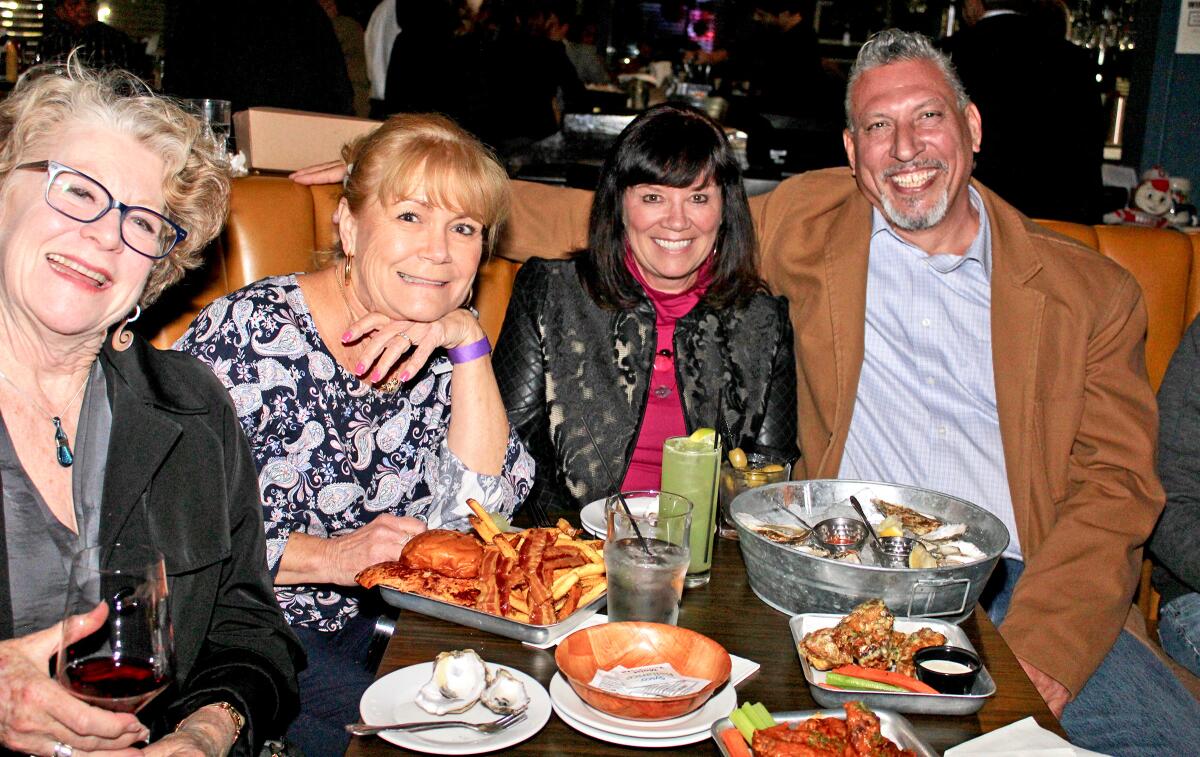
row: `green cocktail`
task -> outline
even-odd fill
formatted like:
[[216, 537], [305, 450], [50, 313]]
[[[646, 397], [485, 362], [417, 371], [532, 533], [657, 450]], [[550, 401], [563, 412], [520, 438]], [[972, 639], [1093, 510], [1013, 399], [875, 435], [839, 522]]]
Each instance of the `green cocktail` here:
[[693, 503], [690, 543], [690, 563], [684, 586], [694, 587], [706, 584], [710, 578], [715, 522], [719, 468], [722, 450], [713, 433], [698, 432], [691, 437], [670, 437], [664, 443], [661, 490], [681, 495]]

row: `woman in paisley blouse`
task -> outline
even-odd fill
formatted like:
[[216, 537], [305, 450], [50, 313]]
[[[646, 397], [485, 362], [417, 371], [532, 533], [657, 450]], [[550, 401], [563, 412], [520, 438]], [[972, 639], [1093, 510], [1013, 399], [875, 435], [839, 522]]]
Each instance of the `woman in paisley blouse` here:
[[721, 127], [699, 111], [677, 104], [663, 104], [640, 114], [619, 136], [602, 169], [590, 214], [588, 246], [567, 260], [530, 259], [519, 271], [497, 347], [497, 375], [509, 417], [537, 461], [537, 483], [523, 514], [543, 524], [611, 492], [610, 470], [624, 490], [659, 488], [664, 438], [714, 426], [730, 436], [725, 442], [779, 457], [795, 458], [796, 401], [792, 337], [785, 300], [767, 294], [755, 271], [755, 237], [739, 167]]
[[473, 312], [465, 307], [483, 252], [495, 238], [509, 206], [506, 173], [476, 139], [442, 116], [400, 115], [346, 147], [342, 156], [351, 168], [338, 209], [338, 246], [327, 266], [315, 273], [266, 278], [207, 306], [176, 346], [206, 362], [230, 391], [258, 467], [270, 570], [274, 575], [278, 601], [309, 655], [309, 668], [301, 674], [301, 714], [288, 734], [309, 754], [341, 753], [349, 741], [342, 726], [357, 719], [359, 697], [374, 677], [363, 665], [374, 620], [361, 604], [353, 577], [368, 565], [397, 558], [404, 543], [424, 527], [465, 527], [467, 496], [509, 517], [531, 488], [533, 463], [507, 421], [492, 369], [488, 341]]

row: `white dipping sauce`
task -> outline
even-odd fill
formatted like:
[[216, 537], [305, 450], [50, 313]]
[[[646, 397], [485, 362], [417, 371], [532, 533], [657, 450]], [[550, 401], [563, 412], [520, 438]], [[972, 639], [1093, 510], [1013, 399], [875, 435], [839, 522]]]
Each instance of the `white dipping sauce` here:
[[972, 668], [960, 663], [954, 661], [934, 659], [935, 660], [926, 660], [919, 663], [925, 669], [942, 674], [955, 675], [963, 674], [971, 672]]

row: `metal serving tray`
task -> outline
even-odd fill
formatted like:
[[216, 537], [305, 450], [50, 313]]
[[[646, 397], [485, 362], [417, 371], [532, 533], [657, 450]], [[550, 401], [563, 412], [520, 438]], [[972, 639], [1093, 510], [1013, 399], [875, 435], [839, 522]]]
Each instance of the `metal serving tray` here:
[[[838, 707], [846, 701], [862, 701], [873, 709], [880, 708], [915, 714], [966, 715], [979, 711], [987, 698], [996, 694], [996, 684], [985, 666], [981, 667], [971, 692], [963, 695], [854, 691], [830, 689], [823, 686], [826, 673], [813, 668], [799, 650], [800, 639], [812, 631], [835, 626], [845, 616], [838, 614], [807, 613], [790, 618], [789, 625], [806, 680], [813, 698], [824, 707]], [[896, 618], [893, 629], [905, 633], [911, 633], [921, 628], [929, 628], [946, 636], [947, 644], [975, 651], [964, 631], [955, 624], [927, 618]]]
[[585, 620], [600, 610], [606, 603], [606, 594], [579, 608], [564, 620], [552, 625], [536, 625], [519, 622], [471, 608], [453, 604], [416, 594], [380, 586], [381, 596], [390, 605], [516, 640], [540, 644], [575, 629]]
[[[868, 705], [880, 719], [881, 734], [903, 748], [915, 752], [918, 757], [939, 757], [938, 753], [927, 742], [923, 740], [909, 721], [898, 713]], [[815, 717], [832, 717], [845, 720], [845, 711], [840, 708], [836, 710], [813, 710], [773, 712], [772, 716], [778, 724], [803, 721]], [[727, 716], [715, 722], [710, 729], [722, 757], [731, 757], [720, 737], [720, 733], [734, 726]]]

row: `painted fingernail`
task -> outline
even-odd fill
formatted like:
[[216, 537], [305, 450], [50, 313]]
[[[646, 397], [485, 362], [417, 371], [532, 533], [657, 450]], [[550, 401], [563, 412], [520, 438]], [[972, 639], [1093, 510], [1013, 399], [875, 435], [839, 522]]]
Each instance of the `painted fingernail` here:
[[365, 363], [360, 362], [355, 365], [355, 374], [359, 375], [363, 374], [366, 370]]
[[377, 382], [383, 379], [383, 375], [381, 371], [375, 371], [371, 374], [370, 378], [372, 382]]
[[341, 339], [343, 343], [351, 341], [354, 337], [352, 330], [347, 330], [342, 334]]
[[405, 371], [400, 374], [399, 378], [401, 382], [407, 382], [410, 377], [409, 371]]

